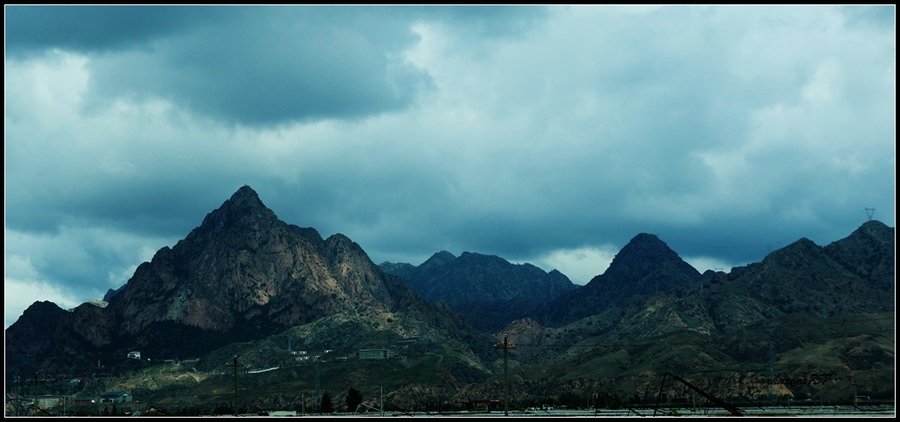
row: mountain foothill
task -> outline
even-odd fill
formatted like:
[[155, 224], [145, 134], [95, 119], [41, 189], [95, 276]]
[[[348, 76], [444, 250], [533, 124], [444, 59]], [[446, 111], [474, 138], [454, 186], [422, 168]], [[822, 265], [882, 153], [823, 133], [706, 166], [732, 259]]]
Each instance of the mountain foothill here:
[[[584, 399], [599, 391], [637, 407], [656, 401], [662, 374], [672, 373], [717, 397], [751, 404], [788, 398], [838, 401], [863, 391], [867, 397], [894, 397], [894, 310], [895, 230], [878, 221], [867, 221], [847, 237], [822, 247], [805, 238], [770, 253], [760, 262], [723, 271], [698, 272], [654, 234], [639, 233], [618, 252], [607, 270], [580, 287], [557, 270], [547, 272], [531, 264], [515, 264], [492, 254], [438, 252], [418, 266], [407, 263], [373, 263], [359, 245], [340, 233], [324, 238], [315, 230], [281, 222], [249, 186], [243, 186], [179, 242], [156, 252], [151, 261], [140, 265], [125, 285], [100, 299], [66, 311], [52, 302], [35, 302], [6, 331], [6, 383], [43, 373], [39, 392], [93, 396], [105, 390], [128, 390], [138, 400], [184, 414], [206, 414], [232, 405], [226, 366], [237, 355], [245, 369], [240, 405], [247, 411], [266, 408], [307, 409], [315, 392], [330, 391], [332, 401], [339, 404], [351, 387], [364, 395], [364, 404], [374, 404], [376, 390], [397, 409], [454, 407], [460, 401], [503, 398], [503, 366], [509, 367], [510, 405], [522, 407], [548, 403], [588, 406]], [[788, 377], [833, 374], [824, 385], [772, 383], [777, 374]], [[688, 393], [672, 385], [663, 398], [673, 400]], [[497, 346], [506, 340], [511, 345], [506, 363]]]

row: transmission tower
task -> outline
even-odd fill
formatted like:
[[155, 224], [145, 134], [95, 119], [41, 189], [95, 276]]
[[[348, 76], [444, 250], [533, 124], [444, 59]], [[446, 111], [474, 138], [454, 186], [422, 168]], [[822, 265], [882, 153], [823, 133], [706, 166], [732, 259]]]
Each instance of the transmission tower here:
[[865, 208], [868, 218], [868, 221], [872, 221], [873, 216], [875, 212], [875, 208]]

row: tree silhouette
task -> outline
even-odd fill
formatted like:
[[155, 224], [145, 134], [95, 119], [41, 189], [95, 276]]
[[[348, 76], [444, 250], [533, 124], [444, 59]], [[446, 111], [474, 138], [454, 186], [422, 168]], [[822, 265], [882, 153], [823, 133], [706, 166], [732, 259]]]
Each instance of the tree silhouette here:
[[325, 392], [322, 397], [321, 402], [321, 412], [330, 414], [334, 411], [332, 403], [331, 398], [328, 392]]
[[362, 402], [363, 398], [360, 392], [354, 388], [351, 387], [348, 392], [346, 399], [347, 409], [348, 412], [354, 412]]

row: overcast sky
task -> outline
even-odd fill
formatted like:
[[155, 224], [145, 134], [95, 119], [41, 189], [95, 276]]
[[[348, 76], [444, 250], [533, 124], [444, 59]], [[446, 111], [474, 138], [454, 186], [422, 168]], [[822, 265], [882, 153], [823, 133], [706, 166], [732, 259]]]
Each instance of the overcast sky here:
[[438, 251], [483, 253], [561, 271], [579, 285], [604, 272], [615, 254], [638, 233], [654, 233], [701, 272], [761, 261], [768, 252], [805, 237], [823, 246], [850, 234], [870, 216], [894, 227], [896, 159], [895, 7], [5, 7], [5, 327], [35, 300], [50, 300], [68, 309], [123, 285], [160, 248], [174, 245], [245, 183], [285, 222], [316, 229], [325, 237], [341, 232], [360, 244], [373, 261], [419, 264]]

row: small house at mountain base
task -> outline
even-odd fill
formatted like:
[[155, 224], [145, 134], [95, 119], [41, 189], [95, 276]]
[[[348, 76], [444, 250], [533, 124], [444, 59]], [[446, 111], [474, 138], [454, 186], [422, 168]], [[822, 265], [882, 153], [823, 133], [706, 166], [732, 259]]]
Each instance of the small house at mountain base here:
[[101, 403], [123, 403], [132, 402], [132, 397], [129, 393], [120, 391], [112, 391], [104, 393], [101, 397]]

